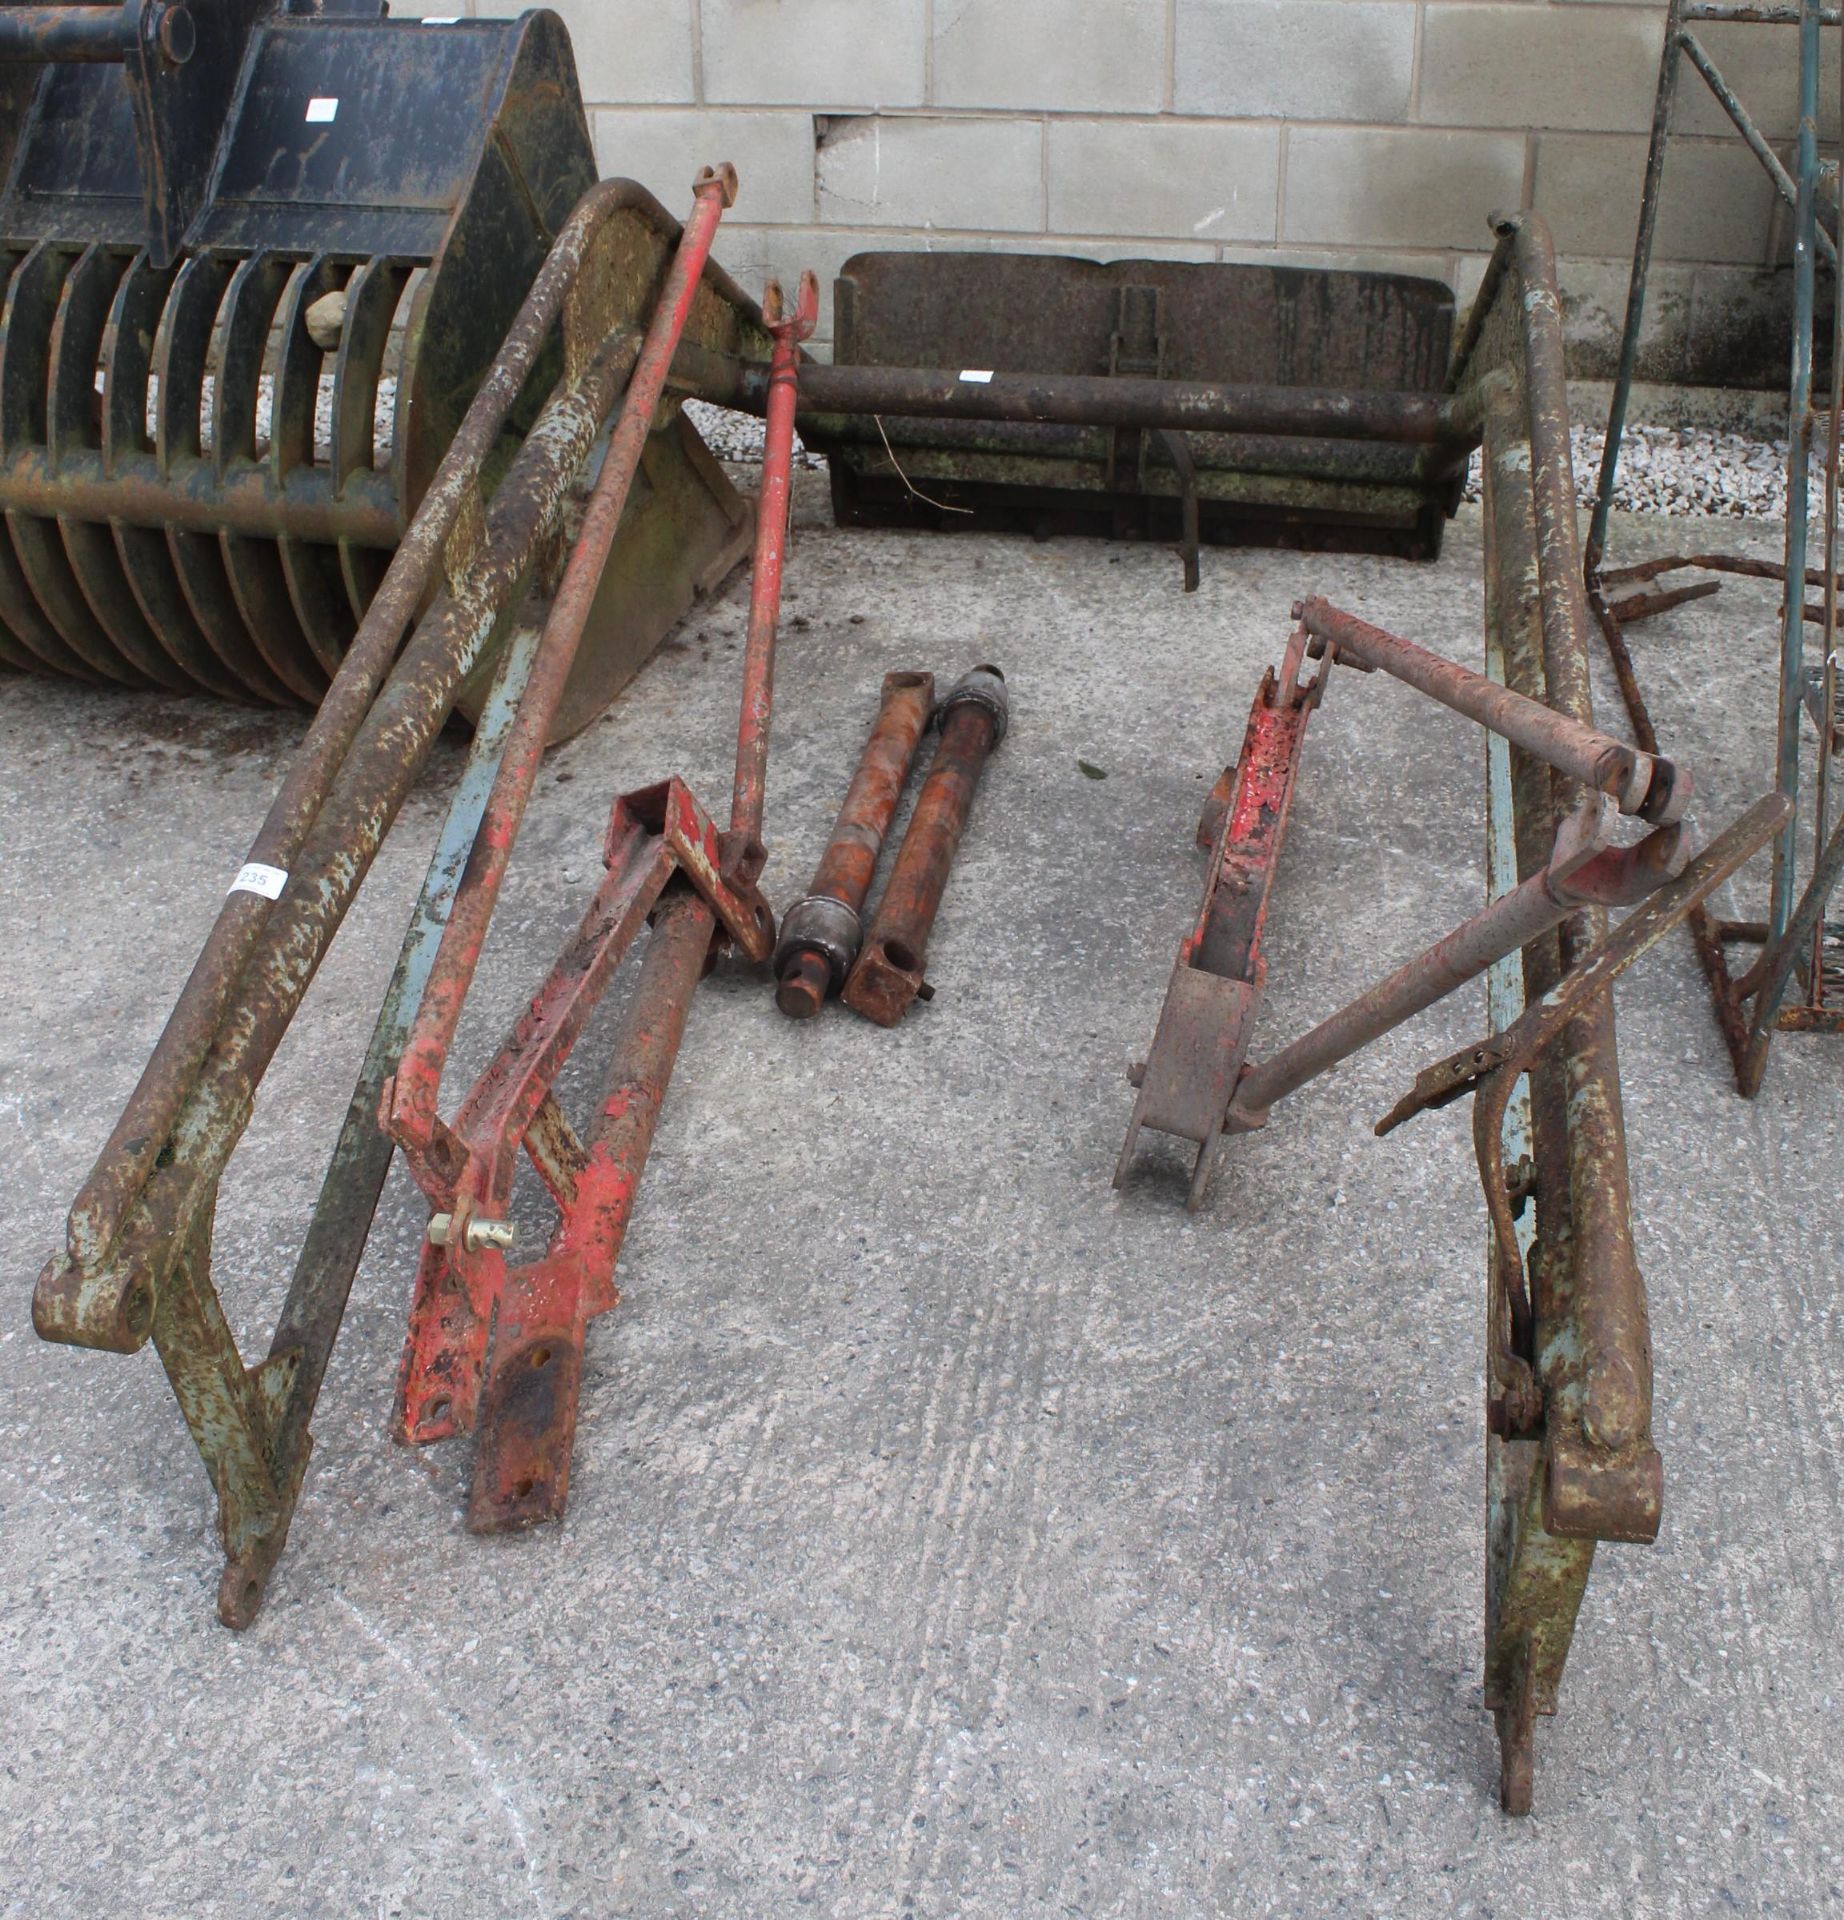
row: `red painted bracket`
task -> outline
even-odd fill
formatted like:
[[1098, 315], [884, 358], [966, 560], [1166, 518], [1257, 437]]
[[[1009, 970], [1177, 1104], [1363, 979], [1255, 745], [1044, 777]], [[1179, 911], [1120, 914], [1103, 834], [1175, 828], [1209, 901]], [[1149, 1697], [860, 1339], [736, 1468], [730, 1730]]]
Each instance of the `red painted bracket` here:
[[1279, 674], [1270, 666], [1253, 704], [1239, 760], [1219, 778], [1204, 809], [1197, 839], [1213, 854], [1200, 912], [1178, 955], [1148, 1058], [1129, 1075], [1139, 1090], [1113, 1181], [1122, 1185], [1144, 1126], [1198, 1143], [1188, 1205], [1194, 1211], [1204, 1198], [1261, 999], [1266, 973], [1261, 947], [1273, 884], [1287, 826], [1308, 718], [1319, 700], [1329, 665], [1304, 685], [1299, 678], [1308, 636], [1299, 628], [1289, 643]]
[[[765, 962], [773, 951], [774, 919], [743, 859], [726, 859], [727, 843], [686, 786], [676, 779], [622, 795], [613, 808], [604, 853], [606, 873], [576, 933], [449, 1125], [438, 1118], [424, 1130], [437, 1090], [385, 1086], [381, 1115], [433, 1209], [419, 1264], [393, 1419], [394, 1438], [419, 1445], [475, 1429], [489, 1408], [494, 1433], [543, 1430], [550, 1470], [494, 1474], [484, 1441], [468, 1523], [479, 1531], [526, 1525], [560, 1512], [565, 1501], [584, 1322], [616, 1304], [613, 1272], [638, 1170], [626, 1175], [601, 1148], [585, 1149], [554, 1097], [552, 1085], [633, 941], [672, 886], [689, 887], [707, 903], [721, 930], [750, 961]], [[541, 1260], [514, 1266], [508, 1213], [521, 1145], [558, 1206], [561, 1222]], [[408, 1048], [403, 1060], [429, 1072], [421, 1054]]]

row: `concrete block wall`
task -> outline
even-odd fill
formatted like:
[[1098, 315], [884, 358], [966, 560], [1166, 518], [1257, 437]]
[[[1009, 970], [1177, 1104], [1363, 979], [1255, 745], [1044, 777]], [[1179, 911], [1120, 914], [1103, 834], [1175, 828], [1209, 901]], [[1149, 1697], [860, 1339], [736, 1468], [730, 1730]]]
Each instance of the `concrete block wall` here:
[[[558, 0], [571, 31], [603, 171], [638, 177], [676, 209], [699, 162], [731, 158], [744, 183], [717, 253], [750, 287], [811, 265], [825, 283], [852, 252], [881, 247], [983, 248], [1378, 267], [1440, 276], [1469, 297], [1489, 249], [1488, 212], [1533, 203], [1548, 216], [1562, 257], [1574, 371], [1608, 373], [1622, 315], [1663, 27], [1660, 0]], [[1787, 220], [1768, 183], [1688, 64], [1684, 68], [1642, 374], [1654, 379], [1783, 379]], [[1784, 143], [1795, 129], [1795, 29], [1724, 24], [1703, 29], [1708, 46], [1771, 136]], [[1836, 138], [1838, 34], [1831, 32], [1825, 133]]]

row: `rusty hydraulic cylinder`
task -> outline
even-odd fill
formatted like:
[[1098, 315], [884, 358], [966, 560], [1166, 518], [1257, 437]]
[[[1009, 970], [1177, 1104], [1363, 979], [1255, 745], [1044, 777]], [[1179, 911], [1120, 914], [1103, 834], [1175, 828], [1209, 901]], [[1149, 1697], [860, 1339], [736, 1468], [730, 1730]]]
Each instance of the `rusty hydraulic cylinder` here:
[[933, 997], [924, 975], [928, 940], [986, 760], [1003, 739], [1008, 725], [1008, 702], [1003, 675], [996, 666], [974, 667], [955, 685], [942, 705], [940, 741], [865, 945], [840, 995], [846, 1005], [881, 1026], [896, 1026], [914, 999]]
[[793, 1019], [817, 1015], [827, 994], [839, 991], [857, 958], [863, 939], [861, 916], [880, 852], [932, 710], [934, 679], [928, 672], [900, 671], [885, 675], [880, 708], [808, 892], [786, 912], [774, 960], [778, 1009]]

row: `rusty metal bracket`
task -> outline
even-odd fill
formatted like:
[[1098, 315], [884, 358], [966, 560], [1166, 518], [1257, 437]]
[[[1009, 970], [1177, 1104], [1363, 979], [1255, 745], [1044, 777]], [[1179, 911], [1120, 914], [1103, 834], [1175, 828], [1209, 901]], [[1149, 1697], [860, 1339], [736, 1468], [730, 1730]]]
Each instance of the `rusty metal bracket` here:
[[[420, 1445], [483, 1425], [483, 1458], [468, 1516], [473, 1530], [498, 1531], [558, 1515], [566, 1497], [581, 1349], [580, 1323], [614, 1306], [612, 1266], [595, 1210], [609, 1205], [602, 1164], [578, 1139], [553, 1097], [553, 1083], [620, 964], [676, 875], [684, 878], [749, 961], [766, 962], [772, 946], [773, 916], [751, 882], [725, 872], [719, 833], [685, 785], [675, 779], [616, 800], [603, 854], [606, 874], [575, 935], [449, 1124], [432, 1117], [434, 1088], [418, 1098], [407, 1077], [415, 1067], [418, 1093], [439, 1070], [447, 1048], [431, 1054], [421, 1020], [381, 1103], [382, 1122], [400, 1146], [433, 1211], [416, 1282], [393, 1423], [396, 1438]], [[523, 1145], [563, 1213], [563, 1223], [538, 1268], [509, 1268], [511, 1188]], [[538, 1310], [526, 1296], [536, 1296], [562, 1326], [535, 1344], [510, 1340], [516, 1302], [522, 1329]], [[483, 1396], [496, 1417], [481, 1423]]]
[[[1136, 1073], [1139, 1093], [1114, 1181], [1123, 1181], [1142, 1125], [1199, 1142], [1188, 1205], [1202, 1205], [1223, 1134], [1263, 1127], [1273, 1103], [1563, 921], [1585, 904], [1624, 904], [1642, 898], [1677, 872], [1688, 854], [1679, 821], [1691, 783], [1667, 760], [1635, 751], [1571, 717], [1314, 598], [1299, 604], [1277, 705], [1272, 672], [1258, 694], [1198, 925], [1180, 953], [1149, 1059]], [[1302, 691], [1296, 675], [1304, 654], [1388, 672], [1582, 784], [1573, 807], [1559, 819], [1549, 857], [1528, 879], [1266, 1062], [1244, 1064], [1262, 987], [1259, 939], [1299, 761], [1306, 714], [1322, 694], [1323, 676]], [[1656, 825], [1635, 846], [1608, 845], [1610, 803]]]
[[1261, 944], [1309, 718], [1321, 698], [1330, 662], [1303, 684], [1300, 678], [1307, 642], [1306, 628], [1298, 627], [1290, 641], [1278, 676], [1270, 667], [1256, 696], [1238, 762], [1223, 775], [1206, 806], [1198, 837], [1211, 827], [1212, 862], [1197, 922], [1180, 949], [1149, 1054], [1129, 1075], [1139, 1091], [1113, 1179], [1117, 1188], [1125, 1181], [1143, 1126], [1198, 1142], [1187, 1206], [1197, 1210], [1205, 1196], [1261, 1000], [1266, 970]]

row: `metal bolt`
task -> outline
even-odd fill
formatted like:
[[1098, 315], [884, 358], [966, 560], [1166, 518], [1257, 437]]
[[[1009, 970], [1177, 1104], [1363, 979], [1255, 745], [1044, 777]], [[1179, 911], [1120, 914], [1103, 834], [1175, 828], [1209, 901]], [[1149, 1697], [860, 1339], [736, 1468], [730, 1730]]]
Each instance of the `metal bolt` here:
[[[516, 1244], [516, 1227], [512, 1222], [470, 1218], [461, 1226], [459, 1243], [466, 1252], [478, 1252], [488, 1248], [508, 1251]], [[427, 1231], [429, 1243], [443, 1248], [456, 1243], [456, 1222], [453, 1213], [440, 1212], [431, 1216]]]

